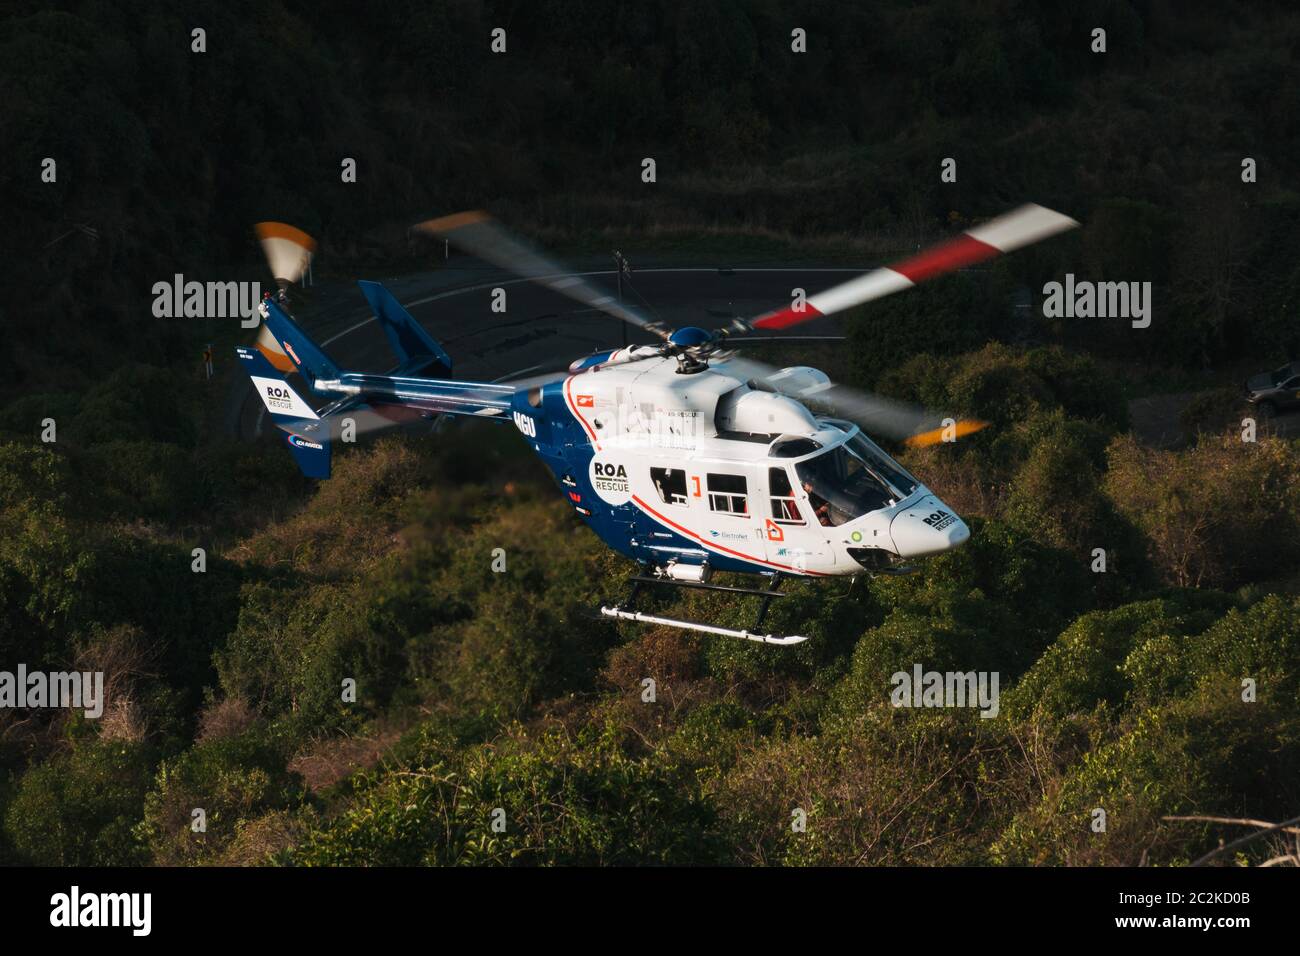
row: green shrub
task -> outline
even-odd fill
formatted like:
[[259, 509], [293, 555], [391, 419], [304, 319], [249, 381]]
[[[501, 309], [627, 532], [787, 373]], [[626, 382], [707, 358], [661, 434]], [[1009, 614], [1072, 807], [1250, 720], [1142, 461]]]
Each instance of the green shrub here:
[[1125, 707], [1134, 688], [1129, 665], [1130, 655], [1150, 642], [1180, 644], [1209, 625], [1230, 604], [1226, 596], [1191, 592], [1185, 596], [1132, 603], [1118, 608], [1087, 613], [1072, 623], [1032, 666], [1014, 688], [1004, 695], [1004, 705], [1009, 715], [1022, 717], [1036, 711], [1060, 720], [1105, 704], [1116, 710]]
[[[304, 797], [300, 778], [286, 769], [286, 761], [281, 749], [267, 739], [263, 730], [255, 728], [233, 738], [205, 740], [179, 756], [163, 762], [145, 799], [141, 836], [148, 841], [155, 864], [168, 866], [215, 862], [236, 837], [241, 827], [268, 811], [295, 808]], [[204, 810], [205, 831], [194, 832], [194, 809]]]
[[1211, 626], [1182, 640], [1165, 633], [1155, 634], [1136, 644], [1121, 666], [1126, 679], [1132, 683], [1134, 696], [1141, 701], [1156, 703], [1192, 693], [1210, 681], [1241, 689], [1243, 679], [1253, 679], [1258, 699], [1293, 705], [1300, 703], [1300, 599], [1269, 595], [1245, 610], [1233, 608]]
[[357, 794], [337, 817], [315, 830], [290, 854], [293, 862], [304, 865], [444, 865], [448, 864], [597, 865], [716, 863], [721, 859], [712, 812], [683, 773], [661, 759], [628, 757], [611, 731], [592, 728], [575, 739], [560, 734], [499, 740], [491, 747], [473, 747], [459, 754], [449, 752], [444, 742], [425, 745], [409, 764], [362, 776]]
[[1145, 534], [1153, 564], [1166, 581], [1177, 586], [1235, 586], [1262, 575], [1273, 575], [1300, 562], [1300, 453], [1294, 444], [1272, 438], [1248, 445], [1231, 435], [1204, 441], [1181, 453], [1144, 448], [1129, 436], [1115, 438], [1108, 450], [1108, 469], [1102, 486], [1118, 510]]
[[28, 770], [20, 779], [17, 791], [5, 811], [4, 829], [20, 858], [28, 864], [46, 866], [125, 866], [148, 862], [148, 852], [132, 831], [140, 819], [152, 769], [151, 751], [147, 746], [114, 740], [82, 743], [69, 754], [54, 757]]
[[[1195, 696], [1141, 713], [1124, 735], [1089, 752], [1036, 805], [1019, 814], [990, 848], [993, 862], [1016, 865], [1095, 865], [1186, 864], [1217, 844], [1207, 826], [1162, 820], [1167, 815], [1203, 814], [1281, 819], [1292, 814], [1300, 793], [1300, 723], [1292, 702], [1242, 703], [1238, 689], [1229, 684], [1206, 685]], [[1097, 809], [1106, 811], [1106, 831], [1096, 833], [1091, 826]], [[1267, 847], [1260, 841], [1246, 856], [1258, 860]]]

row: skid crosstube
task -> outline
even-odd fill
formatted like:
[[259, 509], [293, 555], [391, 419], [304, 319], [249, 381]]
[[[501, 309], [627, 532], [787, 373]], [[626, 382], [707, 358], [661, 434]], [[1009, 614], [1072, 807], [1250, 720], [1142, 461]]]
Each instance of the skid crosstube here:
[[[781, 575], [773, 574], [769, 588], [765, 589], [739, 587], [640, 575], [630, 578], [632, 588], [626, 601], [617, 605], [600, 607], [602, 616], [645, 623], [660, 624], [692, 631], [734, 637], [763, 643], [786, 646], [807, 641], [807, 636], [766, 634], [758, 633], [772, 600], [786, 596], [777, 590]], [[728, 628], [692, 621], [645, 614], [636, 610], [633, 606], [641, 588], [649, 583], [760, 597], [762, 601], [753, 630]]]

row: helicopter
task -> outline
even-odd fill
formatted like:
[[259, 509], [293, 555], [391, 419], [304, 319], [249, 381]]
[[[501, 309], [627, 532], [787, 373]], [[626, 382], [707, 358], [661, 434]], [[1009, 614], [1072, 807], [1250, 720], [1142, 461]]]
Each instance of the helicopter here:
[[[659, 341], [603, 350], [577, 359], [563, 373], [505, 382], [467, 382], [452, 378], [452, 360], [389, 292], [376, 282], [359, 283], [399, 362], [385, 375], [350, 371], [338, 367], [291, 317], [283, 289], [301, 277], [315, 247], [309, 236], [281, 223], [260, 223], [256, 228], [282, 292], [259, 306], [264, 322], [255, 346], [237, 348], [238, 358], [305, 475], [328, 479], [334, 433], [363, 407], [393, 422], [408, 417], [467, 416], [512, 425], [544, 463], [571, 508], [604, 544], [640, 565], [626, 600], [599, 606], [600, 616], [779, 645], [800, 644], [807, 636], [763, 632], [763, 621], [783, 579], [911, 573], [909, 562], [957, 548], [971, 537], [963, 519], [869, 436], [869, 431], [916, 447], [951, 441], [984, 427], [983, 421], [946, 417], [834, 383], [820, 370], [805, 366], [777, 368], [741, 355], [738, 347], [769, 330], [781, 330], [876, 299], [1074, 228], [1075, 219], [1030, 203], [929, 249], [752, 319], [733, 319], [728, 328], [667, 328], [557, 265], [481, 211], [422, 222], [414, 228], [642, 330]], [[635, 604], [647, 585], [699, 588], [760, 600], [753, 626], [741, 629], [644, 613]], [[714, 572], [730, 572], [766, 578], [766, 588], [716, 584]], [[287, 380], [292, 371], [329, 403], [315, 410]]]

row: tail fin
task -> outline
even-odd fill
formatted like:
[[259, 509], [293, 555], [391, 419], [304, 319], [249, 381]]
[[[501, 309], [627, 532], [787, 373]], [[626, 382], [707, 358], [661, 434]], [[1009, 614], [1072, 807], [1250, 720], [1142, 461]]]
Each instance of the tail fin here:
[[341, 371], [289, 316], [273, 301], [266, 300], [267, 310], [266, 326], [310, 386], [314, 388], [318, 379], [337, 380]]
[[373, 312], [383, 328], [400, 363], [399, 373], [411, 375], [432, 371], [434, 377], [451, 378], [453, 362], [439, 344], [420, 326], [387, 289], [377, 282], [363, 280], [358, 283]]
[[256, 390], [277, 427], [286, 433], [286, 440], [301, 470], [307, 477], [329, 479], [331, 471], [330, 426], [292, 387], [281, 372], [270, 363], [258, 348], [237, 347], [237, 353]]

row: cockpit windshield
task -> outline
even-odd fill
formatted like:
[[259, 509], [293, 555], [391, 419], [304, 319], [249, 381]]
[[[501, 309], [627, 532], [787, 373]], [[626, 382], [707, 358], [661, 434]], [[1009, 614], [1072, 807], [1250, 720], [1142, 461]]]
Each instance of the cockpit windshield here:
[[856, 432], [845, 442], [835, 446], [824, 453], [795, 464], [795, 470], [819, 520], [824, 524], [838, 526], [870, 512], [890, 506], [912, 494], [918, 483], [906, 470], [860, 433]]
[[896, 493], [900, 501], [915, 491], [920, 483], [904, 467], [881, 449], [860, 431], [854, 431], [847, 444], [850, 450], [859, 457], [883, 479]]

